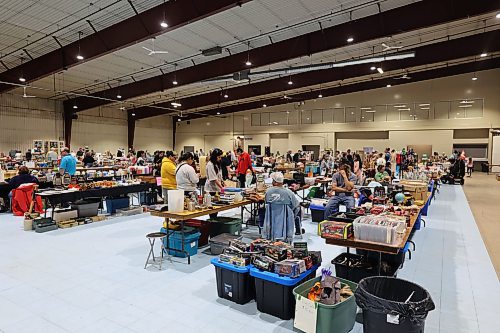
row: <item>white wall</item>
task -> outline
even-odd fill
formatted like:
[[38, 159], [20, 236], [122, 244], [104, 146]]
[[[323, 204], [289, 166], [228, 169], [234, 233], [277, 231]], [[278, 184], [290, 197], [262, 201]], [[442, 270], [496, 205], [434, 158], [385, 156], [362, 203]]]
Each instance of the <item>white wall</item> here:
[[[339, 149], [361, 149], [365, 146], [372, 146], [379, 150], [388, 146], [398, 148], [411, 144], [432, 144], [435, 151], [450, 152], [454, 142], [476, 143], [477, 139], [453, 140], [453, 129], [484, 128], [500, 128], [500, 69], [477, 72], [479, 80], [471, 81], [471, 74], [466, 74], [394, 86], [390, 88], [383, 88], [307, 101], [300, 107], [293, 103], [241, 112], [221, 118], [207, 118], [191, 120], [190, 126], [181, 121], [177, 128], [177, 143], [181, 146], [187, 143], [198, 148], [210, 149], [203, 137], [207, 135], [225, 136], [229, 138], [237, 134], [253, 137], [274, 133], [289, 133], [287, 148], [298, 150], [304, 144], [319, 144], [321, 148], [334, 148], [337, 143]], [[307, 124], [260, 126], [252, 126], [251, 119], [253, 113], [272, 113], [290, 111], [291, 113], [316, 109], [326, 109], [337, 107], [415, 103], [433, 103], [462, 99], [484, 99], [483, 117], [468, 119], [439, 119], [386, 121], [322, 124]], [[344, 139], [335, 140], [335, 133], [344, 132], [358, 132], [361, 131], [389, 131], [389, 139], [366, 140]], [[286, 143], [280, 142], [281, 152]], [[279, 149], [272, 148], [272, 153]], [[481, 142], [487, 141], [481, 138]]]
[[2, 94], [0, 97], [0, 152], [6, 153], [12, 149], [17, 149], [23, 152], [33, 147], [33, 140], [58, 140], [62, 139], [63, 125], [61, 113], [62, 107], [62, 103], [36, 98], [23, 98], [19, 96], [11, 94]]
[[158, 150], [173, 150], [172, 118], [168, 116], [159, 116], [141, 120], [136, 122], [134, 146], [137, 150], [147, 150], [151, 152]]

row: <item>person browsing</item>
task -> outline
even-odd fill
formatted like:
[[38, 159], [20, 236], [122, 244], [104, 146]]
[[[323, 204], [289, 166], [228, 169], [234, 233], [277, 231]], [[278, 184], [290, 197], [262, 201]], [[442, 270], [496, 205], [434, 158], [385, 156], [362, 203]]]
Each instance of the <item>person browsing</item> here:
[[177, 189], [182, 189], [187, 194], [196, 191], [199, 180], [199, 176], [197, 175], [195, 170], [192, 165], [194, 162], [194, 155], [190, 152], [182, 154], [179, 160], [179, 164], [176, 168], [175, 174], [176, 176]]
[[385, 166], [383, 165], [378, 165], [377, 167], [377, 171], [374, 177], [375, 181], [380, 182], [384, 181], [387, 178], [391, 179], [388, 173], [385, 169]]
[[161, 162], [161, 172], [162, 194], [165, 205], [168, 203], [168, 190], [172, 190], [177, 188], [176, 177], [176, 164], [175, 162], [177, 158], [177, 153], [174, 151], [167, 151]]
[[76, 158], [71, 155], [70, 152], [69, 148], [65, 147], [64, 147], [61, 152], [62, 159], [61, 160], [59, 168], [59, 173], [63, 176], [66, 172], [67, 173], [71, 176], [75, 175], [76, 171], [76, 162], [77, 164]]
[[342, 159], [339, 166], [339, 171], [334, 174], [332, 178], [332, 190], [334, 191], [334, 195], [330, 198], [325, 209], [324, 218], [328, 220], [328, 217], [334, 213], [338, 212], [340, 205], [344, 205], [348, 209], [354, 208], [355, 202], [353, 195], [354, 184], [356, 183], [356, 177], [350, 170], [349, 160]]
[[251, 170], [253, 173], [252, 162], [250, 156], [250, 155], [241, 148], [237, 148], [236, 153], [238, 157], [238, 163], [237, 170], [236, 170], [239, 183], [241, 188], [245, 188], [246, 176], [247, 170]]
[[[206, 166], [206, 173], [207, 177], [205, 185], [205, 191], [209, 193], [212, 197], [218, 192], [223, 192], [223, 186], [224, 186], [221, 167], [222, 150], [215, 148], [210, 154], [209, 160]], [[214, 218], [218, 216], [217, 212], [212, 214], [209, 214], [210, 218]]]

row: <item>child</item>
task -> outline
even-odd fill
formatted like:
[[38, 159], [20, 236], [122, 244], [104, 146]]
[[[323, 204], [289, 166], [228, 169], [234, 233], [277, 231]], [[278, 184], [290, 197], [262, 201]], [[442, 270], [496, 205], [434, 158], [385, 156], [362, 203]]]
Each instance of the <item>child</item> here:
[[473, 166], [473, 161], [472, 157], [469, 157], [467, 165], [467, 171], [468, 177], [471, 177], [472, 176]]

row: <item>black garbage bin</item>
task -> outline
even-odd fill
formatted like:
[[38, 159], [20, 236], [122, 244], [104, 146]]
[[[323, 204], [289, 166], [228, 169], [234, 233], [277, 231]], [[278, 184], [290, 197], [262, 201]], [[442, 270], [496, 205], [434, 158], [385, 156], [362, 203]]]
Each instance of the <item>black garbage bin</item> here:
[[363, 311], [363, 333], [424, 333], [425, 320], [429, 311], [436, 308], [429, 293], [422, 287], [414, 283], [401, 279], [389, 277], [376, 276], [366, 278], [360, 281], [355, 292], [356, 302]]

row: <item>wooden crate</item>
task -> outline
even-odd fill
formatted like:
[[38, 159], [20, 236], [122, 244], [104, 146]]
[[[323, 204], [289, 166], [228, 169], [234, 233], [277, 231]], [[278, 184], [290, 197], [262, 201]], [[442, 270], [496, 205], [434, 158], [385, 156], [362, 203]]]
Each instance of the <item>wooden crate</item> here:
[[78, 225], [78, 222], [74, 220], [68, 220], [64, 221], [61, 221], [57, 222], [58, 227], [63, 229], [68, 228], [70, 228]]

